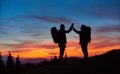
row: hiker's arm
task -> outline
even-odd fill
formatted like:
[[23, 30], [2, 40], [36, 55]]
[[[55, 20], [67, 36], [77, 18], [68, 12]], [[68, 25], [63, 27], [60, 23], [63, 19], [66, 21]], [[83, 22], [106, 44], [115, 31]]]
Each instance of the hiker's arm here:
[[78, 31], [73, 27], [74, 32], [77, 32], [75, 33], [80, 34], [80, 31]]
[[66, 32], [67, 33], [68, 33], [72, 30], [73, 26], [73, 22], [71, 26], [68, 31], [67, 29]]

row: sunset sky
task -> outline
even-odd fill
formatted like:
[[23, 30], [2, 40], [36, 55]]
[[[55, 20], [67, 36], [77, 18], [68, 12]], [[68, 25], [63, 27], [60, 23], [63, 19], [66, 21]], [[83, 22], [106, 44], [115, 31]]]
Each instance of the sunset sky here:
[[[59, 54], [59, 50], [58, 45], [53, 42], [50, 31], [50, 28], [54, 26], [59, 30], [60, 23], [61, 24], [65, 24], [66, 31], [70, 27], [71, 23], [75, 23], [74, 27], [79, 30], [80, 30], [80, 26], [83, 24], [91, 26], [92, 30], [92, 40], [90, 44], [89, 45], [89, 56], [92, 56], [104, 53], [110, 50], [115, 49], [119, 49], [120, 47], [120, 1], [118, 0], [0, 0], [0, 52], [2, 52], [2, 55], [8, 55], [8, 51], [11, 51], [12, 55], [15, 57], [19, 54], [21, 58], [45, 58], [49, 59], [53, 56], [58, 56]], [[66, 51], [65, 51], [68, 57], [83, 57], [83, 54], [80, 47], [79, 42], [79, 37], [75, 32], [71, 31], [70, 33], [66, 34], [67, 36], [67, 46]]]

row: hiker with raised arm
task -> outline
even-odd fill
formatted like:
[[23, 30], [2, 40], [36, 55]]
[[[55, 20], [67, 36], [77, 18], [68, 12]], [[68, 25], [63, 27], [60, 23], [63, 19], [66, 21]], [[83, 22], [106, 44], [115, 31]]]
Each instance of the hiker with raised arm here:
[[[61, 61], [63, 59], [64, 51], [66, 47], [66, 43], [67, 43], [66, 33], [69, 33], [72, 30], [73, 25], [71, 25], [71, 27], [68, 30], [65, 30], [65, 27], [64, 24], [62, 24], [60, 25], [60, 30], [56, 30], [56, 28], [54, 27], [54, 30], [53, 30], [53, 28], [51, 28], [51, 33], [54, 41], [55, 43], [58, 43], [58, 45], [60, 50], [59, 59]], [[57, 39], [55, 40], [55, 38]], [[53, 31], [55, 31], [53, 32]], [[56, 32], [55, 32], [56, 31]], [[56, 42], [55, 42], [56, 41]]]
[[84, 59], [87, 60], [88, 58], [88, 43], [90, 43], [91, 39], [91, 28], [90, 27], [85, 25], [81, 25], [81, 29], [80, 27], [81, 31], [76, 30], [73, 26], [73, 28], [74, 32], [78, 34], [79, 34], [79, 43], [81, 46], [82, 51], [84, 55]]

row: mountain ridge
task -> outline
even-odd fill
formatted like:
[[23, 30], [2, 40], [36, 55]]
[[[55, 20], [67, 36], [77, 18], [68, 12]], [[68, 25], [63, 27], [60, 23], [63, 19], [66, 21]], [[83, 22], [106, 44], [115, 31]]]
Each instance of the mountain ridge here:
[[[94, 56], [93, 57], [89, 57], [89, 58], [86, 62], [84, 59], [80, 58], [69, 58], [63, 59], [65, 60], [61, 63], [60, 63], [57, 61], [53, 63], [54, 62], [46, 62], [46, 64], [45, 65], [41, 65], [37, 68], [33, 70], [22, 73], [23, 74], [74, 74], [72, 73], [77, 74], [117, 74], [115, 73], [119, 74], [120, 72], [119, 73], [119, 68], [117, 67], [120, 67], [120, 49], [116, 49], [109, 51], [103, 54]], [[74, 61], [69, 61], [72, 59]]]

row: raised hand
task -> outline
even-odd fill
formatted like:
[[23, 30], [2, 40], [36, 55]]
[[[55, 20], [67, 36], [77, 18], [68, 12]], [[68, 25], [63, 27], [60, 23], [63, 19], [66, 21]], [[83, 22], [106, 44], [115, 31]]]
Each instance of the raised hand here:
[[73, 22], [71, 26], [73, 29], [74, 24]]

